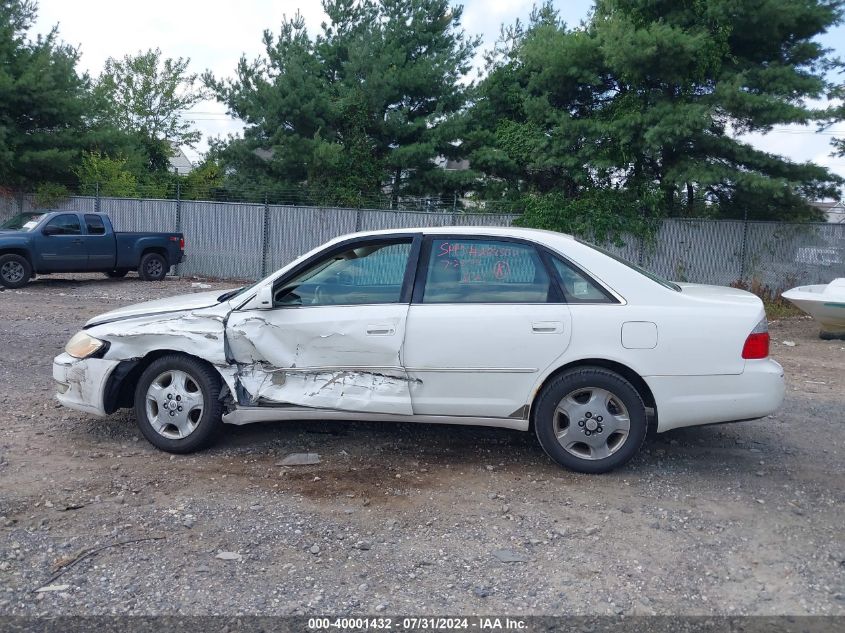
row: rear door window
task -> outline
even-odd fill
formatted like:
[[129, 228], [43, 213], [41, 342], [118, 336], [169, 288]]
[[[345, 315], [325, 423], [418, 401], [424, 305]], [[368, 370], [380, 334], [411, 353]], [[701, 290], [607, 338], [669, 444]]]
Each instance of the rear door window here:
[[422, 301], [424, 303], [546, 303], [554, 301], [554, 292], [549, 275], [536, 248], [528, 244], [494, 239], [483, 239], [449, 238], [432, 240]]

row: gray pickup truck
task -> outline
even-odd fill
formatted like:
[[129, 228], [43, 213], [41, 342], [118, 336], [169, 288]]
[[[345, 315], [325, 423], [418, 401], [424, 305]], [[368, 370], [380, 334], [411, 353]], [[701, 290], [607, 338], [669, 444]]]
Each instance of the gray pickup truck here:
[[10, 288], [19, 288], [25, 285], [37, 274], [69, 272], [101, 272], [110, 277], [123, 277], [131, 270], [137, 270], [142, 279], [152, 281], [162, 280], [170, 268], [182, 261], [184, 253], [184, 236], [179, 233], [115, 232], [107, 215], [98, 213], [82, 213], [55, 211], [31, 217], [18, 228], [0, 230], [0, 285]]

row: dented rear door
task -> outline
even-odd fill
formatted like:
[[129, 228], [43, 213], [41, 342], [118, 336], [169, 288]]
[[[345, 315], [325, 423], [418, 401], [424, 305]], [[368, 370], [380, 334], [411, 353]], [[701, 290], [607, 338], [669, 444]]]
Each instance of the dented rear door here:
[[235, 311], [229, 315], [226, 330], [228, 360], [237, 367], [236, 386], [239, 404], [249, 406], [277, 406], [288, 405], [365, 412], [410, 415], [412, 411], [408, 376], [403, 367], [402, 352], [410, 289], [406, 278], [409, 272], [413, 238], [367, 240], [336, 247], [292, 275], [277, 281], [273, 291], [273, 308]]

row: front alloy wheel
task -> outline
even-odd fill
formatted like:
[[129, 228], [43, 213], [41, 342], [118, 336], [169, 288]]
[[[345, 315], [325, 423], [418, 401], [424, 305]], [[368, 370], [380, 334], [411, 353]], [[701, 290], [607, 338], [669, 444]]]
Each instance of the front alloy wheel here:
[[32, 276], [32, 268], [28, 261], [22, 256], [15, 254], [7, 254], [0, 257], [0, 285], [13, 289], [20, 288], [27, 284]]
[[639, 450], [646, 436], [647, 422], [645, 406], [639, 393], [630, 382], [618, 373], [599, 367], [582, 367], [569, 370], [554, 378], [541, 392], [535, 404], [534, 417], [535, 432], [544, 451], [557, 463], [575, 471], [587, 473], [603, 473], [623, 465]]
[[136, 388], [135, 397], [135, 412], [139, 429], [148, 441], [158, 448], [173, 453], [189, 453], [206, 447], [213, 443], [222, 429], [222, 404], [219, 399], [221, 386], [220, 376], [209, 364], [192, 357], [179, 354], [171, 354], [153, 361], [142, 374]]
[[146, 408], [147, 420], [156, 432], [168, 439], [184, 439], [196, 430], [202, 415], [204, 399], [203, 391], [194, 378], [182, 370], [169, 369], [154, 378], [147, 390], [146, 399]]

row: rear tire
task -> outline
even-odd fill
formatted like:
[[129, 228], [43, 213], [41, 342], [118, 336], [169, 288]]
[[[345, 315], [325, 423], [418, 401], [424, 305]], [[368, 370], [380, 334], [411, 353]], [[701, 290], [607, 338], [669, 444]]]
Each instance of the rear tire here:
[[605, 473], [621, 466], [630, 460], [641, 447], [646, 437], [647, 425], [646, 409], [640, 394], [624, 377], [615, 372], [599, 367], [578, 367], [560, 374], [544, 387], [535, 404], [534, 426], [537, 438], [544, 451], [557, 463], [574, 471], [592, 474]]
[[223, 425], [222, 419], [223, 407], [220, 400], [221, 380], [219, 374], [207, 363], [185, 355], [169, 354], [153, 361], [140, 376], [135, 392], [135, 416], [140, 431], [149, 442], [163, 451], [179, 454], [189, 453], [203, 449], [213, 444], [220, 435]]
[[108, 271], [104, 273], [107, 277], [116, 279], [125, 277], [129, 271], [126, 269], [115, 269], [117, 270]]
[[168, 271], [169, 267], [166, 258], [157, 253], [147, 253], [141, 257], [138, 273], [141, 278], [146, 281], [160, 281], [164, 279]]
[[33, 271], [31, 265], [25, 257], [17, 254], [7, 254], [0, 256], [0, 284], [7, 288], [14, 289], [20, 288], [26, 285], [33, 276]]

